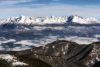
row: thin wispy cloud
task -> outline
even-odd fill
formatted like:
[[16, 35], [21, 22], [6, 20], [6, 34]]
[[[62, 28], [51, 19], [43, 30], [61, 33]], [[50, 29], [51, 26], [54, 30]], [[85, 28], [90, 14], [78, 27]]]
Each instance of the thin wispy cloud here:
[[0, 0], [0, 6], [13, 5], [21, 3], [32, 2], [32, 0]]
[[[0, 18], [2, 18], [14, 16], [24, 15], [29, 16], [52, 16], [50, 15], [61, 16], [76, 15], [76, 14], [78, 15], [87, 16], [85, 17], [91, 16], [99, 18], [100, 16], [99, 14], [100, 10], [100, 5], [96, 5], [99, 3], [95, 4], [93, 2], [94, 2], [98, 1], [99, 0], [91, 0], [93, 1], [91, 2], [90, 0], [0, 0]], [[88, 2], [89, 4], [87, 6], [87, 3]], [[88, 1], [86, 3], [85, 1], [86, 1]]]

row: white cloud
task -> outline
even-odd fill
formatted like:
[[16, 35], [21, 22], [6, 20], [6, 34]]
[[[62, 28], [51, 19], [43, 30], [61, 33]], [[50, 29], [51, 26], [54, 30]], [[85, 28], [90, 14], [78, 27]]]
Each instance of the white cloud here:
[[33, 0], [3, 0], [1, 1], [0, 2], [0, 6], [12, 5], [20, 3], [31, 2]]
[[[50, 5], [46, 5], [38, 7], [34, 7], [34, 4], [32, 8], [30, 7], [21, 7], [17, 8], [19, 7], [15, 8], [4, 8], [0, 9], [0, 17], [16, 16], [20, 15], [24, 14], [22, 15], [35, 16], [52, 16], [50, 15], [62, 16], [75, 14], [85, 16], [89, 17], [88, 16], [98, 17], [99, 18], [100, 17], [99, 12], [100, 14], [100, 7], [92, 6], [79, 6], [71, 5], [57, 4], [53, 5], [55, 4], [48, 4]], [[37, 6], [41, 4], [36, 4]]]

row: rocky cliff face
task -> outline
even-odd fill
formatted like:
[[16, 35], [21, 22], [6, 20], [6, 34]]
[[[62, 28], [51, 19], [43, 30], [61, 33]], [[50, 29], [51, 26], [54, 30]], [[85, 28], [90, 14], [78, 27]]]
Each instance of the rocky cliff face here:
[[[39, 47], [35, 47], [32, 49], [27, 50], [23, 51], [15, 51], [9, 52], [11, 51], [5, 52], [1, 52], [1, 55], [4, 54], [2, 55], [4, 56], [0, 56], [0, 67], [100, 67], [100, 48], [99, 50], [100, 46], [100, 42], [98, 42], [86, 45], [85, 44], [81, 45], [80, 45], [76, 43], [63, 40], [59, 40], [48, 44], [44, 46]], [[14, 57], [16, 58], [12, 58], [12, 61], [9, 62], [7, 58], [5, 59], [4, 55], [7, 55], [8, 54], [13, 57]], [[9, 59], [11, 60], [11, 58]], [[19, 61], [19, 65], [18, 63]], [[98, 64], [99, 66], [97, 66]]]

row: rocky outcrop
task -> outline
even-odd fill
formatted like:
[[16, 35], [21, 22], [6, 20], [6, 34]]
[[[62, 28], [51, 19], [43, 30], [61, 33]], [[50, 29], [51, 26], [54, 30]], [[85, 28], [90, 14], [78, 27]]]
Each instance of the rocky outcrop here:
[[[13, 52], [15, 51], [9, 52], [2, 52], [2, 54], [9, 54], [14, 56], [18, 58], [17, 59], [21, 62], [28, 64], [27, 67], [100, 67], [100, 48], [99, 50], [100, 46], [100, 42], [98, 42], [86, 45], [85, 44], [81, 45], [80, 45], [76, 43], [63, 40], [57, 40], [59, 41], [55, 41], [44, 46], [39, 47], [35, 47], [32, 49], [27, 50], [23, 51], [17, 51]], [[0, 58], [0, 64], [1, 66], [1, 62], [3, 64], [1, 60]], [[97, 66], [98, 64], [99, 66]], [[6, 65], [5, 67], [7, 67]], [[11, 67], [13, 67], [12, 65]], [[23, 67], [25, 67], [24, 65]]]

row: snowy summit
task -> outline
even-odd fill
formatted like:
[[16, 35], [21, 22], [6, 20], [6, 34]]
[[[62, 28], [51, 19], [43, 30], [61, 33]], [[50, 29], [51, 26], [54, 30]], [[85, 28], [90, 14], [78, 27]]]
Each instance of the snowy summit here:
[[69, 22], [71, 22], [79, 24], [96, 24], [100, 23], [99, 20], [95, 19], [97, 18], [91, 17], [85, 18], [80, 16], [74, 15], [76, 16], [72, 16], [68, 17]]

